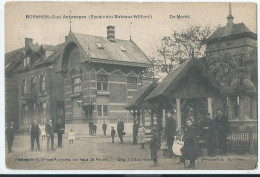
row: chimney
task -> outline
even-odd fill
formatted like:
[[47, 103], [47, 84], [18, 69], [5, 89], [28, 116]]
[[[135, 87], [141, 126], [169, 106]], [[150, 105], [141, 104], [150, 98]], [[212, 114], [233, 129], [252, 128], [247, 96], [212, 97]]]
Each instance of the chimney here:
[[30, 46], [31, 45], [33, 44], [33, 39], [31, 38], [25, 38], [25, 49], [28, 49]]
[[107, 26], [107, 39], [111, 42], [115, 43], [115, 27], [113, 26]]

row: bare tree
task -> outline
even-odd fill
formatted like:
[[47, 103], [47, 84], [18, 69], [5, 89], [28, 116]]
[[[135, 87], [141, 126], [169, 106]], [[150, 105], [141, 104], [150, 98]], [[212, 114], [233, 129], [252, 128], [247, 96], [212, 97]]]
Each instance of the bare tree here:
[[154, 65], [154, 70], [155, 74], [162, 73], [168, 73], [188, 59], [193, 58], [199, 58], [205, 56], [205, 51], [206, 47], [203, 41], [212, 34], [213, 30], [208, 26], [207, 27], [197, 26], [193, 26], [178, 33], [175, 29], [171, 35], [163, 37], [161, 40], [161, 44], [157, 49], [158, 52], [157, 55], [150, 58]]

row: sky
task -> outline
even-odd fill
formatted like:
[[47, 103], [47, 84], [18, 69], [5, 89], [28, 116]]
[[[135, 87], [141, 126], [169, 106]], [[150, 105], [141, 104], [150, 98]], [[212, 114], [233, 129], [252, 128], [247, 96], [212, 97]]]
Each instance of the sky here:
[[[190, 26], [198, 25], [214, 27], [218, 25], [225, 26], [227, 20], [226, 18], [228, 14], [229, 6], [228, 2], [216, 3], [209, 2], [203, 3], [173, 3], [169, 2], [161, 3], [143, 3], [139, 2], [133, 3], [124, 3], [80, 2], [76, 3], [66, 2], [9, 2], [5, 4], [5, 52], [7, 52], [23, 47], [25, 37], [33, 38], [34, 43], [56, 45], [64, 42], [64, 38], [69, 32], [70, 26], [69, 19], [63, 19], [63, 15], [69, 15], [86, 16], [86, 19], [72, 19], [71, 26], [73, 32], [106, 37], [106, 28], [109, 24], [115, 26], [115, 35], [117, 39], [124, 39], [129, 40], [130, 36], [135, 43], [150, 57], [156, 51], [156, 47], [160, 44], [160, 39], [164, 36], [170, 35], [173, 30], [181, 31]], [[238, 23], [243, 22], [251, 31], [256, 33], [256, 3], [231, 3], [232, 9], [232, 14], [234, 17], [234, 23]], [[89, 19], [89, 15], [100, 15], [104, 16], [125, 15], [129, 16], [136, 15], [149, 15], [152, 19], [135, 19], [131, 18], [115, 19], [108, 19], [104, 18], [100, 19]], [[50, 15], [61, 16], [61, 19], [27, 19], [25, 15]], [[174, 16], [181, 15], [186, 15], [191, 18], [179, 19], [170, 19], [170, 15]]]

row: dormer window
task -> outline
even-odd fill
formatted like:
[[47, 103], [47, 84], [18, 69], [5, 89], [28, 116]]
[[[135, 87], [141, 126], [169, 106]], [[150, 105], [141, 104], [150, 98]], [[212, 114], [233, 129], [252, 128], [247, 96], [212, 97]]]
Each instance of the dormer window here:
[[45, 53], [46, 51], [46, 55], [45, 59], [46, 59], [51, 55], [53, 54], [53, 51], [50, 51], [46, 50]]
[[101, 43], [96, 43], [97, 48], [99, 49], [103, 49], [104, 48]]
[[122, 52], [126, 52], [126, 50], [123, 46], [119, 46], [119, 48]]
[[30, 57], [28, 56], [24, 58], [24, 67], [29, 65], [30, 63]]

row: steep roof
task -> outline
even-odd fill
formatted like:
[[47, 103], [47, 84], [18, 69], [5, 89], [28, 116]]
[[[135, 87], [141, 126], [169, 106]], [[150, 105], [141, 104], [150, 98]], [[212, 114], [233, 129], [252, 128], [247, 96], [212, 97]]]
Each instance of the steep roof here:
[[[39, 45], [37, 42], [36, 44], [32, 44], [29, 46], [31, 51], [36, 52], [38, 52], [42, 50], [51, 51], [52, 53], [45, 59], [44, 60], [40, 59], [36, 60], [32, 65], [33, 66], [41, 65], [42, 64], [52, 62], [61, 54], [61, 49], [64, 45], [64, 43], [55, 46], [49, 45], [43, 45], [45, 44]], [[19, 66], [20, 61], [25, 57], [26, 50], [25, 47], [6, 53], [5, 56], [5, 70], [8, 72], [15, 68], [19, 70], [19, 69], [23, 69], [23, 65]]]
[[103, 63], [114, 64], [128, 65], [133, 66], [148, 67], [152, 66], [148, 58], [132, 40], [123, 40], [115, 39], [115, 42], [110, 42], [107, 38], [90, 35], [75, 33], [73, 33], [73, 34], [82, 48], [85, 52], [91, 58], [91, 62]]
[[244, 23], [240, 23], [236, 24], [232, 23], [232, 30], [229, 30], [227, 26], [221, 27], [216, 30], [211, 36], [206, 39], [206, 42], [208, 42], [216, 39], [227, 38], [231, 36], [245, 35], [249, 35], [248, 36], [256, 39], [256, 34], [255, 34], [249, 30], [249, 29]]
[[148, 95], [146, 99], [151, 99], [164, 94], [171, 85], [176, 85], [177, 81], [181, 80], [185, 76], [189, 69], [190, 68], [194, 66], [198, 67], [202, 73], [202, 75], [208, 79], [212, 85], [216, 88], [221, 92], [225, 91], [224, 90], [224, 89], [209, 72], [206, 71], [199, 62], [195, 59], [189, 59], [177, 68], [170, 72], [158, 86]]
[[134, 96], [130, 101], [125, 108], [125, 109], [132, 110], [130, 109], [135, 109], [142, 106], [142, 104], [147, 104], [145, 105], [149, 104], [145, 99], [156, 87], [158, 85], [156, 81], [153, 81], [153, 82], [144, 86], [139, 89], [138, 90], [135, 94]]

